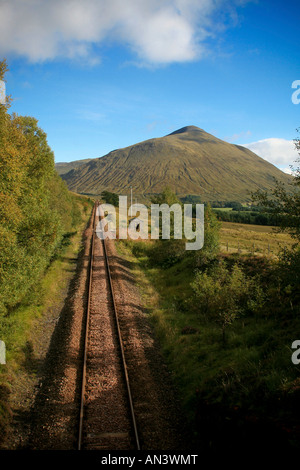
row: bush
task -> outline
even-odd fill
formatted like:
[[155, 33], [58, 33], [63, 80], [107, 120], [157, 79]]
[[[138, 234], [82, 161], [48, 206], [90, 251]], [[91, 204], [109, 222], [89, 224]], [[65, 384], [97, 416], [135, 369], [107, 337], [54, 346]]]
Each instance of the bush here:
[[150, 262], [153, 266], [156, 266], [164, 268], [168, 268], [179, 262], [186, 253], [185, 246], [185, 240], [169, 239], [171, 240], [158, 240], [154, 242], [148, 250], [148, 255]]
[[192, 288], [195, 294], [195, 298], [197, 303], [196, 309], [206, 320], [216, 322], [221, 326], [223, 342], [225, 343], [225, 331], [227, 327], [233, 323], [236, 318], [242, 315], [259, 310], [262, 306], [264, 302], [264, 295], [260, 286], [258, 278], [252, 277], [247, 277], [239, 265], [235, 263], [230, 270], [222, 259], [220, 260], [204, 272], [198, 271], [192, 284]]

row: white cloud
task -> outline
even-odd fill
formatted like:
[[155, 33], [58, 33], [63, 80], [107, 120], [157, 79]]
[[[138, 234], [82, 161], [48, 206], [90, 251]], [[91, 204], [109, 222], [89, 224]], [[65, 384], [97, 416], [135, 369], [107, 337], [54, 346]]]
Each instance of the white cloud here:
[[279, 138], [267, 138], [269, 139], [259, 140], [259, 141], [243, 145], [261, 157], [273, 164], [287, 173], [291, 173], [289, 165], [294, 165], [294, 163], [299, 156], [294, 144], [293, 140], [287, 140]]
[[129, 47], [143, 62], [157, 64], [194, 60], [203, 56], [206, 52], [205, 41], [222, 30], [232, 19], [235, 5], [241, 6], [240, 0], [232, 0], [230, 7], [224, 0], [79, 0], [2, 0], [0, 4], [0, 54], [5, 56], [11, 53], [26, 57], [31, 61], [41, 61], [63, 57], [85, 59], [95, 62], [96, 58], [93, 54], [93, 46], [116, 41]]
[[285, 168], [281, 168], [283, 172], [287, 173], [288, 174], [292, 174], [290, 175], [294, 174], [293, 170], [289, 167]]

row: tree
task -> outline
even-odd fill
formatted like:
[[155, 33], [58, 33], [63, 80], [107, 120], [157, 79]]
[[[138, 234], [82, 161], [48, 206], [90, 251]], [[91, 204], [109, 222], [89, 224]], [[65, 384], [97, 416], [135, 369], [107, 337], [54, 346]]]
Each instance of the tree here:
[[[169, 214], [170, 226], [170, 238], [166, 239], [162, 238], [162, 213], [159, 214], [159, 223], [160, 239], [155, 241], [149, 251], [149, 255], [152, 263], [157, 266], [167, 268], [179, 262], [186, 253], [185, 246], [185, 239], [183, 238], [178, 239], [174, 237], [174, 231], [175, 229], [174, 224], [175, 219], [173, 211], [171, 209]], [[161, 193], [151, 197], [151, 204], [157, 204], [160, 206], [167, 205], [171, 208], [174, 204], [178, 206], [179, 205], [182, 211], [182, 203], [170, 187], [166, 186]]]
[[162, 193], [152, 196], [151, 201], [152, 204], [164, 204], [162, 203], [168, 204], [170, 207], [174, 204], [180, 204], [181, 206], [181, 202], [179, 199], [169, 186], [166, 186], [162, 192]]
[[199, 267], [208, 263], [212, 260], [215, 259], [219, 251], [219, 247], [220, 233], [221, 224], [216, 215], [214, 211], [208, 203], [205, 208], [204, 217], [204, 245], [202, 249], [194, 252], [194, 255], [196, 266]]
[[196, 297], [198, 312], [208, 321], [212, 321], [221, 327], [223, 346], [226, 342], [226, 333], [227, 329], [240, 315], [257, 310], [264, 304], [264, 296], [258, 279], [246, 276], [241, 267], [236, 262], [230, 270], [226, 265], [224, 261], [219, 260], [204, 272], [200, 271], [196, 272], [195, 278], [191, 285]]
[[[254, 201], [258, 201], [259, 205], [263, 207], [264, 211], [276, 218], [279, 231], [287, 231], [298, 243], [300, 240], [300, 157], [294, 162], [299, 165], [296, 168], [291, 166], [294, 175], [288, 188], [282, 183], [276, 180], [275, 188], [269, 193], [265, 191], [258, 191], [252, 195]], [[300, 138], [294, 139], [295, 147], [300, 155]], [[300, 129], [296, 129], [298, 133]]]
[[[64, 237], [74, 226], [74, 222], [78, 217], [78, 209], [75, 197], [70, 194], [65, 184], [55, 171], [54, 160], [54, 155], [47, 142], [46, 133], [39, 127], [36, 119], [28, 116], [24, 117], [8, 113], [9, 100], [4, 104], [0, 104], [0, 316], [19, 303], [38, 281], [54, 255], [58, 252]], [[0, 80], [4, 80], [7, 67], [5, 61], [0, 62]]]
[[[277, 218], [277, 230], [287, 232], [294, 238], [295, 242], [291, 249], [285, 249], [280, 255], [276, 270], [277, 274], [278, 290], [281, 296], [281, 303], [285, 302], [292, 311], [299, 303], [300, 262], [300, 248], [299, 244], [300, 238], [300, 157], [295, 162], [298, 166], [295, 168], [291, 166], [294, 175], [290, 186], [286, 187], [281, 183], [277, 181], [275, 189], [270, 194], [266, 192], [258, 192], [253, 196], [260, 204], [264, 206], [265, 211]], [[295, 147], [300, 155], [300, 139], [294, 139]], [[296, 130], [300, 132], [300, 128]]]
[[[178, 207], [182, 212], [182, 204], [178, 197], [172, 190], [169, 186], [166, 186], [162, 193], [156, 195], [151, 197], [151, 204], [162, 206], [167, 205], [171, 209], [174, 204], [177, 211]], [[175, 226], [174, 228], [175, 219], [173, 210], [170, 210], [170, 239], [174, 241], [174, 234]], [[160, 235], [162, 232], [162, 213], [160, 213], [159, 217]], [[179, 242], [178, 240], [178, 244], [182, 244]], [[167, 241], [163, 239], [162, 241]], [[176, 246], [176, 243], [173, 245]]]
[[119, 198], [118, 194], [110, 192], [105, 190], [105, 191], [102, 192], [101, 196], [107, 204], [111, 204], [116, 207], [119, 207]]

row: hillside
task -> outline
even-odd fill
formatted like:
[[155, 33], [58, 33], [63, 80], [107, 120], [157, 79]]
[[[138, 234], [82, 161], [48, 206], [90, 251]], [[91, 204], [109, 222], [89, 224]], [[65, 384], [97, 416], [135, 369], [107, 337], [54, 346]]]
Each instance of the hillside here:
[[73, 169], [74, 169], [90, 161], [92, 159], [82, 159], [84, 160], [79, 160], [71, 162], [61, 162], [55, 163], [55, 167], [59, 175], [65, 174], [66, 173]]
[[135, 195], [141, 195], [145, 196], [161, 192], [168, 184], [179, 196], [190, 195], [199, 195], [203, 201], [226, 200], [246, 201], [250, 199], [250, 193], [259, 189], [271, 189], [274, 185], [274, 178], [286, 182], [290, 181], [290, 177], [263, 159], [244, 147], [227, 143], [194, 126], [189, 126], [178, 130], [164, 137], [147, 140], [125, 148], [115, 150], [100, 158], [93, 159], [62, 175], [70, 190], [81, 193], [100, 194], [104, 189], [121, 194], [129, 194], [131, 185]]

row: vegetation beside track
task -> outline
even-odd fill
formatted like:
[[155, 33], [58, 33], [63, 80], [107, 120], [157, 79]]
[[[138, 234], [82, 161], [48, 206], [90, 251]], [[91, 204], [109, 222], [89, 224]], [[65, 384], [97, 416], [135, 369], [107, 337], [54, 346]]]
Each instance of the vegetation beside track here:
[[[18, 400], [25, 393], [27, 387], [35, 386], [36, 367], [40, 363], [39, 350], [42, 344], [48, 344], [59, 312], [63, 307], [68, 286], [75, 273], [77, 259], [83, 247], [82, 233], [89, 219], [93, 202], [85, 198], [75, 196], [80, 212], [80, 218], [72, 231], [66, 234], [52, 261], [31, 290], [23, 299], [21, 303], [11, 310], [9, 315], [2, 318], [0, 324], [0, 337], [6, 344], [6, 365], [0, 365], [0, 444], [4, 438], [12, 417], [12, 400]], [[47, 331], [49, 338], [44, 336], [45, 322]]]
[[[25, 363], [26, 346], [32, 322], [41, 314], [57, 282], [53, 273], [59, 278], [65, 273], [60, 271], [64, 254], [69, 245], [77, 252], [75, 246], [81, 233], [82, 225], [89, 217], [92, 201], [88, 198], [70, 192], [55, 170], [54, 155], [48, 144], [45, 132], [39, 127], [36, 118], [9, 114], [9, 99], [7, 104], [0, 104], [0, 340], [4, 342], [6, 347], [6, 364], [0, 364], [0, 434], [5, 428], [5, 423], [9, 421], [9, 397], [15, 376]], [[7, 65], [3, 60], [0, 64], [0, 79], [4, 80]], [[58, 290], [62, 284], [57, 284]]]
[[[119, 252], [131, 262], [142, 294], [145, 307], [151, 318], [182, 400], [196, 443], [216, 449], [263, 443], [272, 442], [276, 445], [298, 445], [299, 435], [299, 395], [300, 391], [299, 366], [292, 363], [292, 342], [299, 338], [300, 324], [299, 289], [299, 251], [281, 253], [278, 259], [265, 256], [257, 256], [226, 252], [215, 242], [220, 240], [217, 226], [212, 223], [210, 232], [206, 231], [207, 243], [202, 252], [186, 252], [181, 245], [181, 240], [138, 241], [124, 240], [117, 242]], [[261, 226], [256, 235], [261, 236]], [[278, 243], [274, 237], [274, 246]]]

